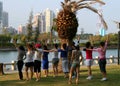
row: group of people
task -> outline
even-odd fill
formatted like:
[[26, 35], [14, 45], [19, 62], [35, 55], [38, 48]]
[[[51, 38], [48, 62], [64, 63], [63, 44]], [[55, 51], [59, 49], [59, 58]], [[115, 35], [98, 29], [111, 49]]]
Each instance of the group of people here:
[[[52, 58], [53, 72], [54, 73], [53, 76], [54, 77], [58, 75], [58, 66], [59, 60], [61, 59], [62, 66], [62, 70], [65, 76], [63, 77], [69, 77], [69, 79], [68, 83], [71, 84], [73, 76], [77, 77], [76, 78], [76, 83], [77, 85], [79, 80], [80, 62], [82, 61], [83, 57], [81, 50], [78, 44], [77, 46], [73, 45], [72, 47], [68, 47], [67, 44], [62, 44], [60, 48], [58, 48], [58, 44], [54, 44], [54, 48], [49, 50], [45, 44], [42, 49], [42, 46], [39, 44], [28, 44], [26, 45], [27, 53], [24, 47], [22, 46], [17, 47], [18, 51], [18, 56], [17, 61], [18, 59], [17, 63], [19, 74], [19, 79], [22, 80], [23, 80], [23, 76], [22, 69], [24, 64], [25, 64], [25, 68], [26, 80], [28, 80], [32, 79], [33, 75], [34, 72], [36, 77], [36, 82], [37, 80], [38, 82], [41, 77], [41, 62], [42, 64], [42, 68], [44, 72], [44, 76], [47, 77], [48, 75], [49, 70], [49, 65], [48, 56], [49, 52], [53, 52], [53, 57], [49, 57]], [[92, 59], [92, 53], [93, 51], [97, 51], [99, 54], [99, 59], [98, 57], [99, 62], [99, 66], [102, 74], [103, 74], [103, 78], [100, 80], [104, 81], [107, 80], [106, 73], [106, 53], [107, 43], [107, 39], [106, 42], [100, 42], [100, 47], [98, 48], [94, 48], [92, 47], [90, 42], [87, 42], [86, 44], [86, 48], [82, 49], [82, 50], [86, 52], [86, 65], [88, 69], [88, 76], [89, 77], [85, 78], [91, 80], [93, 78], [92, 73], [91, 67], [92, 65], [93, 60]], [[68, 58], [68, 52], [71, 52], [70, 61]], [[30, 77], [29, 74], [29, 68], [30, 70]], [[60, 53], [60, 58], [59, 57], [59, 51]]]
[[[26, 80], [28, 80], [32, 79], [33, 75], [33, 73], [35, 73], [36, 79], [37, 82], [40, 78], [41, 74], [41, 58], [43, 58], [43, 63], [42, 61], [43, 65], [43, 67], [46, 77], [48, 73], [48, 61], [49, 63], [48, 58], [48, 53], [49, 53], [46, 45], [43, 46], [43, 49], [42, 49], [40, 44], [38, 44], [34, 45], [29, 43], [26, 45], [27, 51], [27, 53], [24, 47], [22, 46], [17, 47], [18, 52], [17, 63], [18, 70], [19, 74], [19, 79], [22, 80], [23, 80], [23, 76], [22, 69], [24, 64], [25, 64], [25, 68]], [[29, 68], [31, 73], [29, 77]]]

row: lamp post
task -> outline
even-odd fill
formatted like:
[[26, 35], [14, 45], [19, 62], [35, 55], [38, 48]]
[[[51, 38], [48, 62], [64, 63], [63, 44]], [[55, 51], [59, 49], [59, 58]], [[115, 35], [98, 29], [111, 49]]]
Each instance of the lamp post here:
[[119, 61], [120, 57], [120, 23], [118, 23], [118, 30], [119, 28], [118, 35], [118, 66], [120, 63]]
[[112, 21], [117, 24], [118, 32], [118, 66], [120, 64], [120, 60], [119, 62], [120, 58], [120, 22], [116, 21]]

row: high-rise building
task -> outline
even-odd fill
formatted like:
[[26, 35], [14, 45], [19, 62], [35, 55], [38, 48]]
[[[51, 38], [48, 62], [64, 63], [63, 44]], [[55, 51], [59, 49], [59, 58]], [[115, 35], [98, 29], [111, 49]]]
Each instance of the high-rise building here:
[[18, 34], [27, 34], [27, 30], [26, 26], [20, 25], [19, 25], [17, 30]]
[[55, 17], [53, 10], [52, 12], [48, 7], [45, 11], [45, 21], [46, 25], [45, 23], [46, 27], [46, 32], [45, 30], [46, 33], [50, 32], [53, 24], [53, 20]]
[[57, 19], [57, 16], [60, 10], [58, 9], [56, 9], [55, 16]]
[[4, 11], [2, 14], [2, 26], [4, 27], [8, 27], [8, 13]]
[[0, 2], [0, 27], [2, 27], [2, 18], [3, 8], [3, 4], [4, 3]]
[[39, 29], [40, 33], [44, 33], [45, 31], [45, 16], [41, 13], [37, 13], [34, 17], [33, 22], [34, 20], [33, 28], [34, 26], [34, 28], [38, 26], [38, 18], [39, 20]]

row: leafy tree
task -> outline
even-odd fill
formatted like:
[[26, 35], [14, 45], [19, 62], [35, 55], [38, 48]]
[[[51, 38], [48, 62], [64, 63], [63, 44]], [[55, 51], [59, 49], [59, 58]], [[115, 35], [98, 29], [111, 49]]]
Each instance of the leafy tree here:
[[38, 38], [40, 33], [39, 30], [39, 22], [40, 24], [39, 19], [38, 17], [37, 26], [35, 29], [34, 40], [36, 42], [38, 42]]
[[21, 43], [26, 44], [27, 37], [25, 36], [27, 35], [21, 35], [20, 39]]
[[13, 35], [12, 37], [14, 45], [15, 43], [16, 45], [18, 38], [19, 40], [20, 35], [16, 34], [18, 35]]
[[56, 23], [57, 19], [55, 17], [53, 20], [53, 25], [51, 29], [52, 30], [57, 31], [57, 27]]
[[27, 26], [27, 41], [31, 41], [32, 31], [32, 23], [33, 15], [33, 11], [31, 11], [30, 14]]

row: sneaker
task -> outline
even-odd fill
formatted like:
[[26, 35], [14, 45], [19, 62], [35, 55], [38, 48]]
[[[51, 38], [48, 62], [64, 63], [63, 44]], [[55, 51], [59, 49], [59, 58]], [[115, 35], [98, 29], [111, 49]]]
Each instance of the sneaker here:
[[72, 81], [69, 81], [68, 83], [69, 85], [72, 84]]
[[102, 78], [101, 81], [106, 81], [108, 79], [106, 78]]
[[36, 82], [40, 81], [38, 80], [40, 79], [36, 79]]
[[57, 76], [53, 75], [53, 79], [54, 78]]
[[44, 77], [49, 77], [46, 75], [44, 75]]
[[71, 77], [73, 78], [72, 79], [76, 77], [75, 75]]
[[92, 79], [92, 76], [89, 76], [85, 79], [90, 80]]

